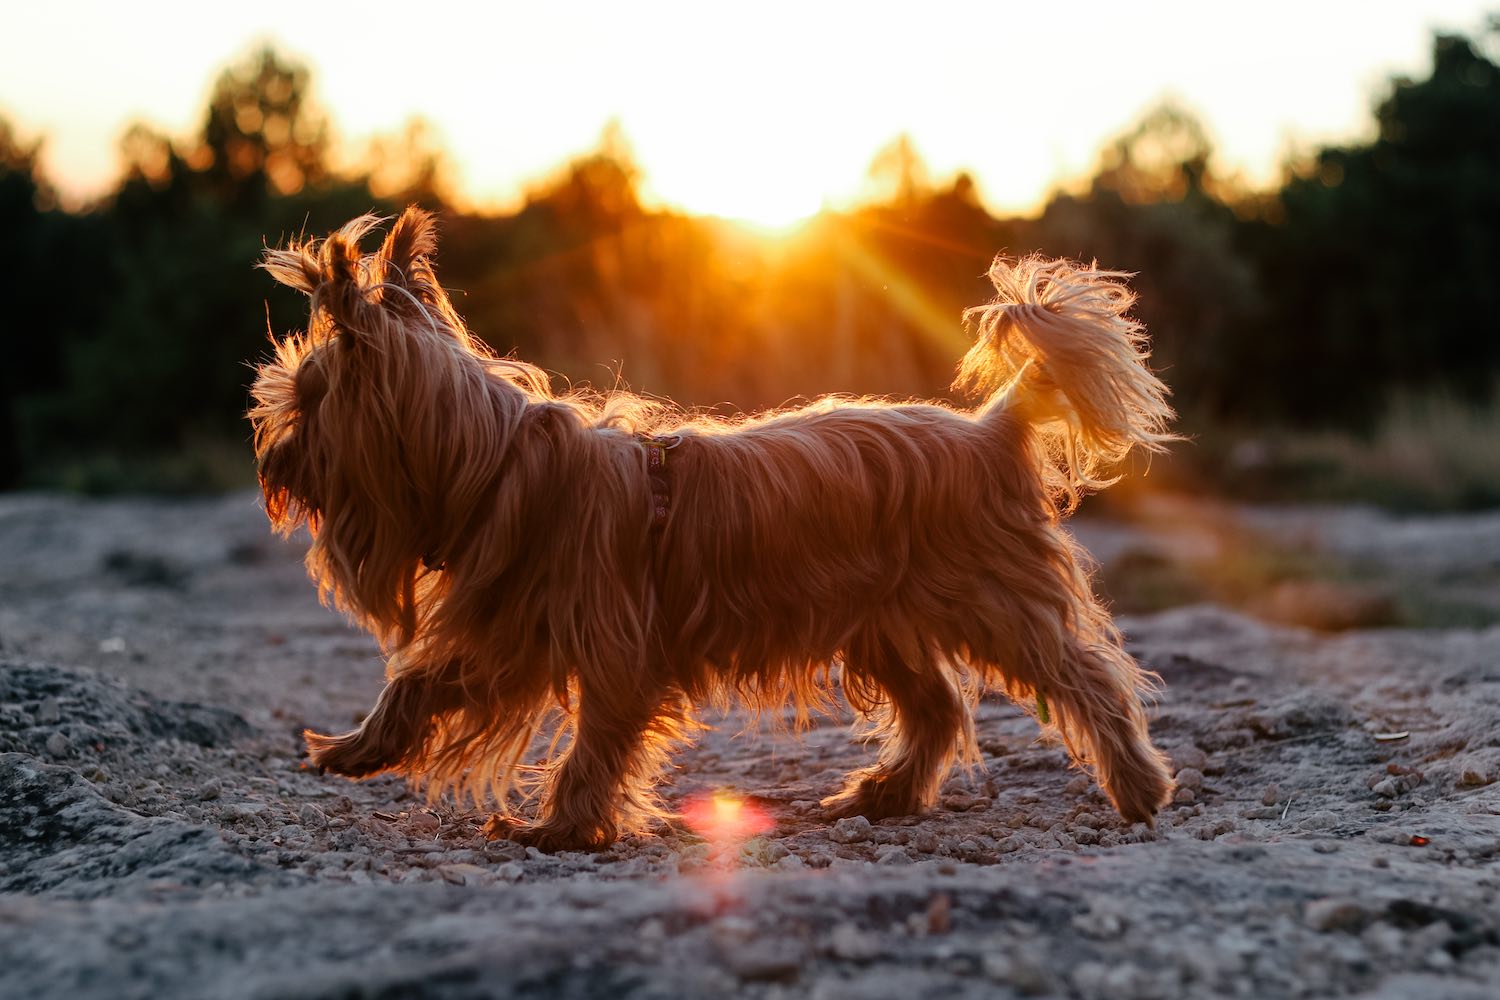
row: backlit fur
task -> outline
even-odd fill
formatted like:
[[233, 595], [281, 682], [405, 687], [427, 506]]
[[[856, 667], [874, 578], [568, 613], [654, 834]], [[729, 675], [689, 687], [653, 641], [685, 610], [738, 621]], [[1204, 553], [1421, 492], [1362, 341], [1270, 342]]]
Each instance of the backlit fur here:
[[[997, 688], [1030, 711], [1043, 696], [1052, 727], [1128, 820], [1149, 822], [1171, 792], [1170, 772], [1149, 738], [1141, 699], [1153, 679], [1136, 665], [1091, 589], [1079, 549], [1059, 523], [1082, 489], [1096, 488], [1131, 450], [1159, 451], [1170, 438], [1164, 386], [1147, 370], [1145, 343], [1121, 274], [1036, 257], [993, 263], [996, 300], [967, 313], [979, 337], [960, 367], [960, 382], [989, 395], [973, 412], [935, 404], [839, 399], [732, 421], [699, 417], [623, 392], [554, 394], [540, 369], [490, 354], [467, 330], [433, 275], [433, 218], [408, 209], [374, 254], [359, 247], [380, 220], [362, 216], [328, 237], [267, 252], [264, 268], [312, 298], [309, 330], [277, 343], [275, 358], [259, 369], [251, 415], [267, 514], [279, 531], [310, 530], [309, 570], [324, 597], [375, 634], [388, 656], [387, 687], [359, 729], [341, 736], [306, 735], [313, 762], [355, 778], [391, 770], [504, 808], [519, 776], [541, 792], [534, 822], [494, 828], [544, 848], [601, 846], [661, 813], [652, 792], [670, 747], [693, 728], [693, 705], [735, 702], [804, 719], [838, 692], [876, 724], [879, 757], [824, 802], [832, 815], [893, 816], [926, 809], [954, 760], [976, 758], [971, 711], [977, 692]], [[666, 525], [654, 531], [643, 435], [681, 435], [667, 456], [672, 499]], [[550, 762], [538, 770], [523, 764], [550, 739]]]

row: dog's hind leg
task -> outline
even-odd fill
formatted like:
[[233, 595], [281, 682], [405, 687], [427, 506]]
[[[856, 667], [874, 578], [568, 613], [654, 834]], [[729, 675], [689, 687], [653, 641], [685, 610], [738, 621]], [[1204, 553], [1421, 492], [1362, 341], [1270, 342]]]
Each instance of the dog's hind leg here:
[[833, 817], [861, 815], [871, 819], [915, 814], [932, 805], [940, 785], [972, 724], [969, 709], [951, 671], [930, 651], [914, 640], [903, 650], [884, 635], [864, 635], [851, 643], [845, 655], [845, 689], [851, 695], [872, 684], [879, 691], [869, 693], [885, 699], [878, 734], [885, 737], [875, 765], [850, 774], [845, 790], [822, 801]]
[[1071, 542], [1059, 534], [1048, 544], [1029, 549], [1013, 546], [1010, 581], [997, 581], [985, 599], [978, 601], [967, 621], [971, 664], [990, 680], [998, 680], [1010, 696], [1022, 705], [1045, 705], [1073, 760], [1094, 769], [1098, 782], [1124, 819], [1152, 823], [1155, 812], [1170, 798], [1172, 782], [1165, 758], [1151, 743], [1142, 698], [1154, 681], [1126, 651], [1106, 612], [1093, 598], [1087, 578], [1072, 556]]
[[360, 778], [409, 765], [422, 755], [436, 717], [462, 706], [463, 698], [456, 665], [434, 671], [403, 671], [393, 676], [358, 729], [336, 736], [304, 731], [310, 762], [321, 769], [349, 777]]

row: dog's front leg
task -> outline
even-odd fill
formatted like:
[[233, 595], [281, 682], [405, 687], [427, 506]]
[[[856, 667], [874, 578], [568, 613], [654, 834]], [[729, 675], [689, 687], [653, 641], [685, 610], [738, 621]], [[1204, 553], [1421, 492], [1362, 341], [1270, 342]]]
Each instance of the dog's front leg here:
[[419, 671], [408, 668], [395, 673], [358, 729], [336, 736], [319, 734], [309, 730], [304, 732], [310, 762], [321, 769], [352, 778], [368, 777], [383, 771], [407, 767], [421, 756], [436, 717], [462, 706], [462, 689], [457, 680], [459, 672], [455, 664], [436, 669]]
[[670, 734], [676, 727], [671, 713], [664, 710], [660, 694], [634, 685], [581, 682], [571, 744], [552, 768], [536, 825], [511, 829], [497, 827], [492, 832], [546, 851], [600, 849], [617, 839], [625, 816], [637, 820], [656, 811], [651, 802], [651, 787], [661, 766]]

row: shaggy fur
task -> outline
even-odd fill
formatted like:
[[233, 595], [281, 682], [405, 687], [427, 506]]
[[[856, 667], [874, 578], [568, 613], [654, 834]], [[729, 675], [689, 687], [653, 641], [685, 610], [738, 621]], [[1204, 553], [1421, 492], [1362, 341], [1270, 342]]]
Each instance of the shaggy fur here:
[[[1148, 737], [1141, 697], [1152, 681], [1125, 651], [1059, 518], [1133, 449], [1160, 450], [1170, 438], [1164, 386], [1146, 369], [1144, 337], [1120, 274], [1060, 261], [997, 259], [990, 272], [999, 297], [967, 314], [979, 337], [960, 367], [960, 382], [991, 395], [972, 413], [933, 404], [837, 399], [731, 422], [690, 416], [626, 393], [553, 395], [540, 369], [489, 354], [467, 331], [432, 272], [433, 219], [408, 209], [373, 255], [358, 246], [380, 220], [362, 216], [328, 237], [266, 252], [265, 269], [312, 299], [309, 330], [281, 341], [256, 378], [251, 416], [267, 515], [282, 533], [306, 524], [312, 540], [306, 563], [323, 596], [374, 633], [389, 656], [387, 687], [359, 729], [340, 736], [306, 734], [314, 763], [355, 778], [391, 770], [504, 807], [517, 774], [529, 773], [542, 795], [534, 823], [494, 829], [546, 849], [601, 846], [660, 812], [652, 792], [670, 747], [693, 727], [692, 705], [739, 700], [761, 710], [807, 712], [826, 706], [835, 688], [878, 725], [879, 757], [825, 802], [831, 815], [895, 816], [926, 809], [955, 758], [975, 758], [971, 705], [979, 689], [997, 689], [1040, 714], [1128, 820], [1149, 822], [1171, 793], [1169, 770]], [[654, 530], [644, 435], [680, 435], [668, 458], [672, 496], [667, 523]], [[521, 762], [550, 733], [552, 762], [533, 770]]]

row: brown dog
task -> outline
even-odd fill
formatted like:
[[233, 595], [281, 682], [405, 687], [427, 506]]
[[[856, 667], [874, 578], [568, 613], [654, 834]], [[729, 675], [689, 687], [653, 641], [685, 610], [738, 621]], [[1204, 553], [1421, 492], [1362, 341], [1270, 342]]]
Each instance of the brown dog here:
[[670, 744], [692, 726], [692, 704], [738, 698], [759, 709], [807, 711], [825, 704], [837, 682], [851, 705], [881, 723], [879, 758], [825, 802], [833, 815], [897, 816], [927, 808], [955, 757], [975, 757], [970, 704], [979, 688], [997, 687], [1055, 728], [1076, 760], [1088, 764], [1125, 819], [1149, 822], [1171, 792], [1170, 772], [1149, 737], [1140, 697], [1152, 679], [1134, 663], [1092, 589], [1060, 517], [1134, 447], [1156, 452], [1170, 439], [1164, 386], [1146, 369], [1144, 337], [1120, 274], [1035, 258], [992, 265], [997, 300], [967, 313], [980, 336], [960, 367], [961, 383], [993, 394], [972, 413], [933, 404], [827, 399], [802, 409], [731, 421], [692, 417], [626, 393], [554, 395], [540, 369], [489, 354], [468, 332], [433, 274], [433, 219], [408, 209], [373, 255], [358, 246], [380, 220], [362, 216], [327, 238], [267, 252], [264, 265], [276, 279], [311, 296], [310, 328], [276, 344], [276, 358], [259, 369], [251, 415], [267, 514], [282, 533], [306, 523], [313, 541], [306, 562], [323, 595], [373, 632], [389, 655], [388, 685], [360, 729], [337, 737], [306, 734], [312, 761], [341, 775], [364, 776], [390, 770], [503, 804], [521, 760], [545, 730], [566, 746], [544, 770], [538, 820], [508, 834], [546, 849], [600, 846], [659, 812], [652, 791]]

